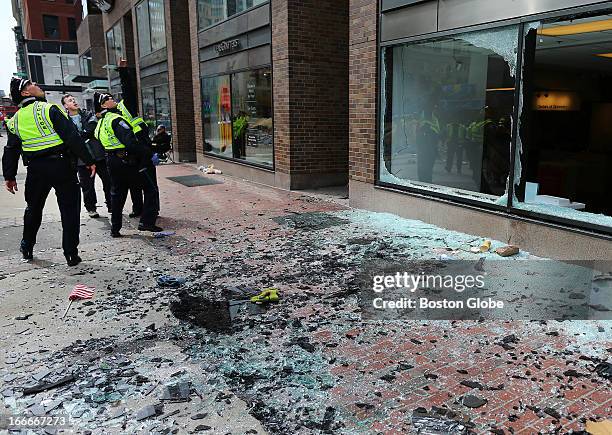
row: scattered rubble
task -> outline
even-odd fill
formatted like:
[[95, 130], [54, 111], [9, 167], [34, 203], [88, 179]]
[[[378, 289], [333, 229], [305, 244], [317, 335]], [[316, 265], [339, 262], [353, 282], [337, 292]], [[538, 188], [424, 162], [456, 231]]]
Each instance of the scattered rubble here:
[[[113, 278], [99, 284], [96, 299], [77, 308], [72, 325], [89, 324], [104, 326], [120, 319], [131, 322], [101, 337], [74, 341], [66, 346], [7, 354], [0, 372], [2, 401], [11, 412], [35, 415], [69, 415], [76, 419], [79, 432], [106, 433], [117, 427], [127, 433], [228, 432], [238, 416], [246, 419], [241, 433], [264, 432], [284, 434], [397, 432], [431, 434], [504, 433], [528, 413], [536, 413], [542, 429], [549, 427], [551, 417], [567, 425], [605, 417], [601, 411], [572, 417], [568, 407], [571, 387], [594, 393], [611, 378], [604, 343], [610, 336], [609, 326], [603, 331], [582, 323], [573, 337], [565, 322], [400, 321], [362, 320], [359, 308], [359, 272], [376, 260], [419, 263], [425, 271], [444, 271], [448, 263], [435, 260], [440, 255], [474, 260], [468, 247], [476, 243], [473, 236], [444, 231], [422, 223], [363, 212], [328, 209], [308, 197], [282, 207], [274, 202], [269, 211], [256, 204], [231, 215], [191, 222], [171, 237], [138, 239], [144, 251], [95, 265], [113, 270]], [[258, 306], [249, 299], [271, 285], [282, 290], [282, 303]], [[529, 255], [523, 251], [505, 260], [488, 251], [478, 266], [487, 271], [490, 261], [515, 261]], [[41, 331], [31, 322], [37, 319], [37, 313], [16, 323]], [[162, 278], [181, 274], [180, 286]], [[16, 320], [14, 314], [2, 322]], [[438, 254], [441, 245], [447, 254]]]

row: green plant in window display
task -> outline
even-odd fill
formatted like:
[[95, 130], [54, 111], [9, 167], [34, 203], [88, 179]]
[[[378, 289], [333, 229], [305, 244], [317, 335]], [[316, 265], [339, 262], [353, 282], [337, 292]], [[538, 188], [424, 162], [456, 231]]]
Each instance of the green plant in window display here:
[[234, 120], [232, 124], [233, 141], [232, 146], [233, 158], [244, 158], [246, 154], [246, 132], [248, 125], [249, 118], [246, 113], [241, 111]]
[[243, 136], [246, 132], [247, 126], [248, 128], [248, 123], [249, 119], [247, 115], [240, 115], [234, 120], [233, 125], [233, 134], [235, 138], [239, 137], [243, 137]]

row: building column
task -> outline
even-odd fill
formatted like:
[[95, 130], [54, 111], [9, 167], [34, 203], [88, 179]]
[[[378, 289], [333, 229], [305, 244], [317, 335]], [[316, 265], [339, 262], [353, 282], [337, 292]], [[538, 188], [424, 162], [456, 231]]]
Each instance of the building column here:
[[288, 176], [288, 188], [299, 189], [348, 184], [348, 76], [349, 0], [272, 0], [272, 32], [275, 144], [275, 156], [276, 170]]
[[[190, 28], [190, 11], [195, 2], [191, 0], [188, 6], [182, 2], [167, 0], [165, 4], [166, 30], [168, 36], [167, 40], [169, 89], [171, 109], [171, 117], [173, 128], [173, 143], [176, 161], [187, 162], [196, 161], [196, 154], [194, 120], [194, 100], [192, 56], [190, 37], [191, 33], [186, 30]], [[197, 49], [194, 53], [197, 59]], [[196, 76], [199, 70], [194, 70]]]

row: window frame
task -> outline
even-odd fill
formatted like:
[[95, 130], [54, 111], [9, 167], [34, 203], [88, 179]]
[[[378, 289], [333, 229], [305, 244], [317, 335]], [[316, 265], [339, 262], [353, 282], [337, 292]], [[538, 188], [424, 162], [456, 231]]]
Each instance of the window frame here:
[[[219, 21], [204, 27], [200, 27], [200, 19], [199, 10], [198, 6], [199, 0], [196, 0], [196, 9], [197, 33], [199, 33], [203, 31], [208, 30], [214, 27], [222, 24], [232, 19], [249, 12], [259, 7], [262, 7], [266, 5], [270, 6], [270, 0], [266, 0], [259, 4], [246, 9], [245, 10], [227, 17]], [[227, 13], [227, 7], [225, 12]]]
[[[612, 13], [610, 6], [592, 5], [570, 9], [526, 16], [490, 23], [485, 23], [466, 27], [383, 42], [380, 33], [377, 31], [377, 60], [375, 134], [375, 167], [374, 186], [378, 188], [399, 191], [427, 199], [499, 215], [512, 219], [532, 221], [549, 226], [558, 227], [575, 232], [612, 240], [612, 228], [581, 220], [568, 219], [558, 216], [513, 207], [515, 165], [518, 154], [517, 145], [519, 122], [521, 114], [520, 97], [523, 91], [523, 69], [524, 47], [527, 25], [536, 21], [551, 22], [573, 19], [579, 15], [602, 16]], [[503, 28], [518, 24], [517, 68], [516, 66], [512, 133], [510, 147], [510, 160], [508, 177], [512, 180], [507, 191], [507, 203], [501, 205], [458, 195], [453, 195], [429, 189], [400, 185], [382, 181], [380, 177], [382, 131], [384, 127], [384, 121], [382, 108], [383, 50], [405, 43], [419, 43], [443, 39], [466, 33]], [[378, 29], [380, 29], [383, 13], [378, 13]]]
[[[56, 15], [44, 14], [42, 14], [43, 34], [44, 32], [45, 38], [47, 38], [53, 40], [60, 40], [61, 38], [61, 34], [60, 17]], [[47, 35], [47, 28], [45, 25], [45, 17], [54, 18], [56, 21], [56, 29], [57, 35], [56, 37], [52, 37]]]
[[[168, 105], [169, 109], [169, 113], [170, 125], [165, 125], [167, 131], [169, 131], [173, 136], [174, 132], [172, 125], [172, 107], [170, 101], [170, 88], [168, 83], [163, 83], [154, 85], [142, 87], [140, 92], [140, 96], [142, 103], [142, 117], [146, 124], [147, 119], [145, 115], [144, 106], [144, 91], [152, 91], [153, 101], [153, 106], [156, 117], [155, 118], [156, 127], [159, 121], [157, 118], [157, 113], [158, 113], [156, 101], [156, 89], [163, 86], [166, 86], [168, 95], [169, 103]], [[151, 135], [155, 135], [155, 129], [149, 129]]]
[[[116, 37], [116, 33], [115, 31], [118, 26], [121, 32], [121, 47], [122, 55], [125, 55], [125, 48], [123, 37], [124, 33], [123, 24], [120, 18], [116, 23], [111, 26], [104, 34], [105, 42], [106, 46], [107, 64], [110, 65], [118, 65], [111, 62], [109, 49], [108, 42], [108, 37], [109, 33], [112, 34], [113, 48], [112, 46], [113, 54], [116, 54], [117, 48]], [[117, 62], [117, 59], [114, 59], [114, 62]]]
[[[272, 161], [271, 165], [268, 165], [237, 158], [225, 156], [204, 150], [203, 155], [213, 157], [233, 163], [241, 164], [273, 172], [276, 170], [275, 159], [276, 149], [275, 151], [274, 128], [274, 105], [273, 90], [271, 93], [272, 117]], [[224, 76], [229, 76], [230, 95], [230, 99], [233, 99], [233, 76], [239, 73], [268, 69], [270, 72], [272, 87], [272, 91], [274, 81], [272, 64], [260, 66], [256, 68], [244, 68], [222, 73], [203, 75], [199, 75], [200, 84], [202, 80]], [[204, 123], [202, 109], [200, 106], [200, 115], [202, 118], [202, 137], [204, 137]], [[232, 146], [234, 141], [233, 132], [233, 119], [231, 131], [232, 135]], [[232, 101], [232, 119], [233, 115], [233, 100]]]
[[[78, 26], [74, 17], [67, 17], [66, 21], [67, 25], [68, 37], [70, 40], [75, 41], [77, 40], [77, 32]], [[71, 31], [73, 30], [74, 32], [74, 38], [70, 37], [72, 36]], [[71, 23], [73, 23], [74, 27], [75, 28], [71, 29]]]
[[[149, 46], [150, 50], [145, 54], [142, 53], [140, 45], [140, 32], [138, 27], [139, 21], [137, 12], [135, 12], [136, 18], [136, 29], [138, 49], [139, 53], [138, 54], [139, 58], [142, 58], [167, 48], [167, 40], [164, 36], [164, 46], [153, 50], [153, 42], [151, 26], [150, 1], [152, 0], [142, 0], [134, 6], [135, 10], [142, 4], [146, 3], [147, 7], [146, 12], [147, 10], [146, 16], [147, 18], [146, 27], [148, 31], [149, 40]], [[164, 30], [166, 24], [165, 9], [164, 11]], [[162, 0], [162, 6], [164, 6], [164, 0]]]

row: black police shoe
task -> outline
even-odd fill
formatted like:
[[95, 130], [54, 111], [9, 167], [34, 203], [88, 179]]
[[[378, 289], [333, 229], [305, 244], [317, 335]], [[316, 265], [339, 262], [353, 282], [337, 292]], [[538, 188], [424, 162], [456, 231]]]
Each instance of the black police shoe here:
[[142, 213], [141, 211], [133, 211], [127, 215], [131, 218], [140, 217]]
[[163, 228], [160, 227], [155, 225], [145, 225], [139, 224], [138, 226], [138, 230], [140, 231], [159, 232], [163, 231]]
[[75, 266], [79, 264], [82, 260], [79, 256], [75, 254], [76, 255], [68, 255], [67, 254], [66, 259], [68, 266]]
[[111, 237], [114, 238], [119, 238], [124, 236], [118, 231], [111, 231]]
[[28, 260], [32, 260], [33, 258], [33, 249], [28, 247], [22, 242], [20, 246], [20, 251], [22, 254], [23, 259]]

